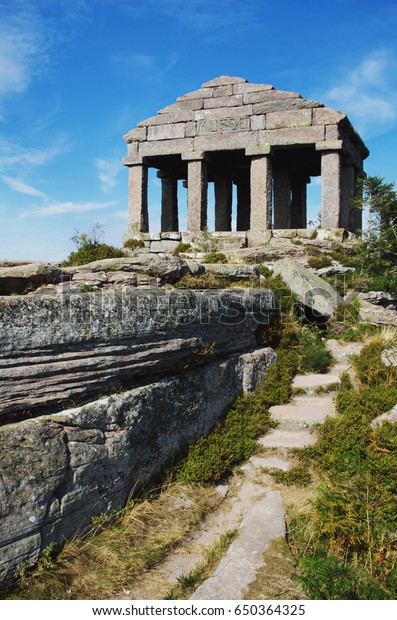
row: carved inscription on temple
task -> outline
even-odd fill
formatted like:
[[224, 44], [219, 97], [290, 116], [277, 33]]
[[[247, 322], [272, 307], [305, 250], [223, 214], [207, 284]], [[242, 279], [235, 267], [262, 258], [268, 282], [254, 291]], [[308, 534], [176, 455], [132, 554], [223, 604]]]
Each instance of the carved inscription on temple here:
[[250, 127], [250, 116], [243, 116], [239, 117], [230, 117], [218, 119], [204, 119], [197, 121], [197, 134], [208, 134], [218, 132], [249, 131]]

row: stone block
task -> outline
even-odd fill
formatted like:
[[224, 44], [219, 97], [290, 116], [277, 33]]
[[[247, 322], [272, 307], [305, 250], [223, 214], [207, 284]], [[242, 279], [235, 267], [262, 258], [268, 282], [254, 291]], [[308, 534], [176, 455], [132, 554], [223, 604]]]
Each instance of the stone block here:
[[252, 131], [260, 130], [264, 130], [266, 127], [266, 115], [253, 115], [255, 116], [251, 116], [250, 121], [251, 121], [250, 125]]
[[295, 238], [297, 235], [297, 230], [295, 229], [273, 229], [272, 232], [272, 236], [275, 238], [284, 238], [288, 239]]
[[248, 116], [252, 114], [252, 105], [246, 105], [248, 106], [228, 107], [222, 107], [218, 108], [208, 109], [199, 110], [194, 112], [194, 118], [196, 121], [205, 120], [226, 119], [238, 117], [243, 116]]
[[169, 124], [150, 126], [148, 128], [148, 133], [147, 137], [148, 141], [157, 140], [165, 140], [183, 138], [185, 137], [185, 123], [177, 123], [173, 124]]
[[247, 83], [247, 80], [243, 78], [237, 77], [225, 76], [221, 76], [219, 77], [214, 79], [207, 82], [202, 85], [202, 88], [210, 87], [214, 87], [223, 85], [236, 84], [240, 84]]
[[328, 141], [336, 141], [342, 139], [342, 134], [341, 130], [338, 125], [327, 125], [325, 128], [325, 140]]
[[80, 282], [95, 283], [95, 284], [99, 283], [103, 283], [107, 282], [107, 275], [103, 272], [97, 272], [93, 273], [87, 272], [78, 272], [72, 276], [73, 282]]
[[197, 133], [200, 135], [219, 133], [232, 133], [250, 130], [250, 116], [246, 115], [242, 116], [235, 116], [224, 118], [214, 119], [210, 118], [197, 121]]
[[259, 138], [259, 145], [265, 144], [276, 145], [295, 145], [317, 143], [324, 138], [325, 128], [322, 126], [310, 127], [286, 128], [281, 129], [267, 130], [258, 132]]
[[247, 156], [264, 155], [270, 154], [271, 150], [271, 146], [268, 144], [264, 144], [260, 145], [253, 145], [245, 148], [245, 153]]
[[250, 93], [270, 90], [274, 90], [274, 86], [269, 84], [260, 84], [246, 83], [244, 84], [235, 84], [233, 87], [233, 94], [245, 94]]
[[303, 109], [299, 110], [295, 110], [278, 112], [271, 112], [266, 115], [266, 129], [271, 129], [301, 127], [306, 127], [311, 125], [312, 117], [312, 109]]
[[168, 113], [162, 113], [156, 116], [151, 117], [145, 120], [138, 123], [138, 127], [144, 127], [150, 125], [158, 125], [176, 123], [182, 122], [186, 122], [194, 119], [195, 112], [192, 110], [186, 110], [180, 109], [176, 111]]
[[132, 142], [129, 142], [127, 145], [128, 160], [135, 160], [139, 157], [138, 153], [139, 145], [140, 144], [136, 141]]
[[160, 235], [161, 240], [168, 239], [166, 240], [181, 241], [182, 237], [182, 233], [177, 231], [170, 231], [166, 232], [163, 232], [159, 233]]
[[225, 150], [240, 149], [251, 147], [257, 145], [257, 132], [246, 131], [244, 132], [237, 132], [213, 133], [213, 134], [197, 136], [194, 140], [194, 150], [203, 151]]
[[308, 229], [297, 229], [297, 236], [298, 238], [309, 239], [313, 239], [317, 237], [317, 231], [316, 229], [312, 229], [306, 228]]
[[193, 138], [182, 138], [184, 139], [162, 140], [157, 141], [153, 140], [149, 142], [141, 143], [140, 154], [142, 156], [164, 155], [171, 154], [179, 154], [183, 152], [193, 151]]
[[152, 241], [150, 245], [150, 252], [157, 253], [172, 253], [176, 248], [179, 242], [175, 240], [168, 240], [164, 239], [160, 241]]
[[342, 119], [346, 118], [346, 115], [338, 111], [328, 108], [321, 107], [313, 109], [313, 125], [326, 125], [335, 124], [339, 123]]
[[257, 92], [247, 93], [243, 95], [243, 104], [256, 104], [258, 103], [285, 99], [298, 98], [302, 97], [297, 93], [268, 89], [270, 90], [266, 90]]
[[230, 96], [220, 97], [209, 99], [204, 100], [204, 109], [214, 108], [221, 107], [230, 107], [239, 106], [243, 104], [243, 95], [232, 95]]
[[222, 97], [229, 96], [233, 94], [233, 85], [222, 85], [224, 86], [220, 86], [212, 88], [213, 97]]
[[342, 140], [338, 140], [328, 141], [324, 140], [315, 144], [315, 147], [317, 151], [338, 150], [342, 150], [343, 146], [343, 142]]
[[194, 99], [181, 101], [170, 105], [163, 108], [158, 111], [159, 114], [168, 113], [172, 113], [177, 112], [181, 110], [197, 110], [203, 108], [203, 98], [198, 99]]
[[278, 112], [286, 110], [303, 109], [315, 108], [320, 105], [318, 102], [307, 100], [300, 98], [289, 98], [285, 99], [277, 99], [270, 101], [265, 101], [261, 103], [253, 104], [253, 114], [260, 114], [274, 111]]
[[209, 98], [213, 96], [213, 89], [211, 88], [202, 88], [195, 91], [193, 91], [182, 96], [177, 98], [177, 101], [184, 101], [193, 99], [208, 98]]
[[185, 124], [185, 137], [195, 137], [197, 134], [197, 122], [195, 121], [190, 121], [186, 123]]
[[249, 248], [269, 244], [271, 237], [271, 230], [260, 232], [253, 230], [248, 230], [246, 234], [247, 236], [247, 244]]
[[131, 130], [124, 135], [123, 138], [127, 143], [135, 141], [141, 141], [146, 140], [146, 128], [144, 127], [138, 127], [138, 128]]

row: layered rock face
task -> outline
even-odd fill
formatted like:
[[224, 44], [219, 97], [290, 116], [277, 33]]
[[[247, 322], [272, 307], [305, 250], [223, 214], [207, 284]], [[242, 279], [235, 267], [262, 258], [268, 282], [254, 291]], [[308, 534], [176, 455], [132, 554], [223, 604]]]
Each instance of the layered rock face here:
[[[257, 348], [256, 331], [272, 320], [274, 300], [268, 291], [211, 291], [211, 292], [164, 291], [106, 296], [87, 294], [76, 300], [63, 296], [39, 299], [11, 297], [0, 302], [1, 398], [4, 425], [0, 427], [0, 582], [7, 583], [24, 562], [35, 562], [43, 548], [54, 541], [60, 544], [76, 532], [88, 527], [93, 516], [111, 512], [124, 503], [132, 491], [141, 487], [160, 471], [170, 458], [208, 431], [239, 392], [252, 390], [263, 377], [269, 364], [276, 360], [270, 348]], [[95, 393], [97, 399], [78, 407], [69, 407], [74, 398], [91, 396]], [[7, 423], [12, 415], [20, 422]], [[125, 387], [131, 381], [141, 385]], [[26, 420], [27, 411], [35, 418]], [[98, 395], [106, 389], [108, 396]]]

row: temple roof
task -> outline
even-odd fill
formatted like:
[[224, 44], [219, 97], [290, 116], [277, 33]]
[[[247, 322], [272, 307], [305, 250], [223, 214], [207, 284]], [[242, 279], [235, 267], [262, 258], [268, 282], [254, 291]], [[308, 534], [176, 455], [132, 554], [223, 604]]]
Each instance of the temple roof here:
[[[261, 153], [261, 147], [290, 146], [305, 144], [315, 144], [317, 150], [345, 149], [362, 160], [370, 153], [344, 113], [325, 107], [319, 102], [303, 98], [299, 93], [280, 90], [269, 84], [254, 84], [241, 77], [221, 76], [204, 83], [200, 88], [177, 98], [176, 102], [158, 111], [158, 114], [140, 122], [137, 129], [130, 130], [123, 138], [131, 145], [137, 142], [137, 153], [144, 157], [153, 155], [156, 149], [154, 142], [160, 145], [160, 153], [183, 151], [207, 151], [232, 148], [245, 148], [247, 154]], [[174, 146], [163, 144], [172, 140]], [[129, 156], [134, 156], [132, 145]], [[132, 159], [126, 158], [126, 165]]]

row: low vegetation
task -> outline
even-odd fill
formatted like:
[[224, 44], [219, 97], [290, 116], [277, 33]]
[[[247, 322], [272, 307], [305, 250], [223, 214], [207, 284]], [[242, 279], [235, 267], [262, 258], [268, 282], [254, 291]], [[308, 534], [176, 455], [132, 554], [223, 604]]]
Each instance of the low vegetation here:
[[300, 581], [307, 595], [313, 599], [395, 599], [397, 595], [397, 547], [395, 533], [397, 529], [397, 426], [388, 422], [371, 427], [371, 420], [392, 408], [397, 403], [397, 368], [383, 364], [382, 352], [391, 341], [378, 336], [355, 357], [353, 362], [359, 384], [354, 387], [348, 374], [342, 375], [342, 387], [336, 399], [337, 416], [329, 418], [318, 428], [319, 438], [317, 444], [299, 452], [302, 465], [310, 466], [320, 478], [321, 484], [310, 513], [295, 517], [290, 524], [290, 541], [297, 554], [302, 574]]
[[77, 266], [87, 264], [94, 261], [112, 258], [118, 258], [126, 256], [126, 251], [116, 248], [103, 242], [104, 232], [103, 227], [96, 222], [88, 233], [80, 233], [77, 229], [71, 239], [78, 250], [71, 252], [67, 259], [60, 266]]
[[202, 520], [203, 516], [217, 507], [221, 500], [215, 490], [194, 485], [183, 485], [174, 483], [166, 486], [158, 493], [139, 501], [131, 501], [115, 515], [94, 518], [92, 530], [86, 537], [72, 539], [56, 556], [54, 546], [47, 548], [37, 566], [22, 570], [18, 583], [8, 595], [7, 599], [107, 599], [119, 596], [126, 590], [132, 590], [137, 577], [160, 561], [175, 545], [181, 542], [188, 532]]

